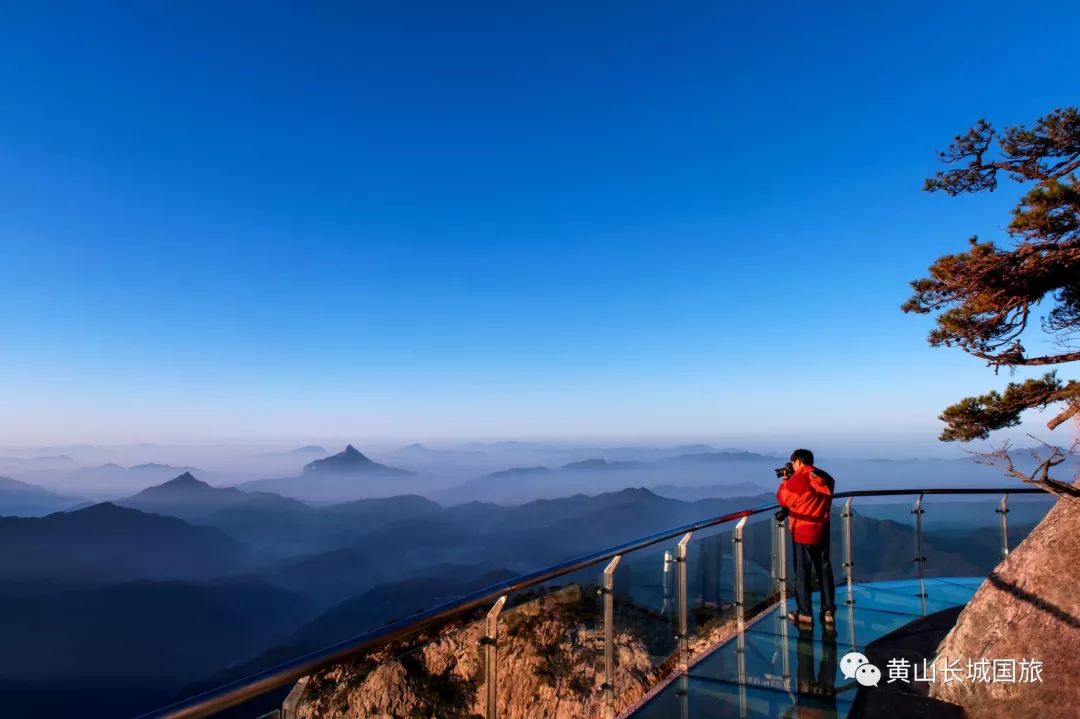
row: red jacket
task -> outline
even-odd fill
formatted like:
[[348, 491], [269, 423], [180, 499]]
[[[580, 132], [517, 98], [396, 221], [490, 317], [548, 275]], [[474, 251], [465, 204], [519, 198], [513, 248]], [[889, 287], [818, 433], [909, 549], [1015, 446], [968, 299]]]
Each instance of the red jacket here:
[[812, 467], [803, 466], [788, 479], [781, 482], [777, 494], [778, 503], [789, 510], [789, 528], [796, 543], [816, 545], [824, 541], [824, 535], [829, 518], [833, 487], [832, 479], [823, 472], [819, 474]]

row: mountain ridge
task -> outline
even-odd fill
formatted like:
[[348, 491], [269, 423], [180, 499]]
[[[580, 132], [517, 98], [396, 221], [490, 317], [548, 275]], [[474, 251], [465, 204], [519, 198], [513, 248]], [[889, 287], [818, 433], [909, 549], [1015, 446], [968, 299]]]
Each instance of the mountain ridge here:
[[0, 516], [39, 516], [70, 508], [78, 504], [78, 499], [53, 492], [41, 486], [4, 476], [0, 476]]
[[196, 526], [175, 517], [148, 513], [106, 502], [75, 511], [54, 513], [40, 518], [0, 518], [0, 544], [19, 548], [18, 552], [0, 553], [0, 579], [27, 581], [74, 581], [95, 584], [142, 579], [187, 579], [215, 577], [241, 569], [249, 561], [249, 550], [218, 528]]

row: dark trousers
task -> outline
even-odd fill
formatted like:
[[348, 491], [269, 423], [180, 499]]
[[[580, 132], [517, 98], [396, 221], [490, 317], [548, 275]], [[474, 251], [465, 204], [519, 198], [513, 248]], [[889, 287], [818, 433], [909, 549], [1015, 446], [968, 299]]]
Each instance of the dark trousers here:
[[811, 583], [811, 570], [816, 574], [821, 587], [821, 611], [835, 611], [835, 586], [830, 557], [830, 545], [829, 532], [826, 530], [822, 543], [815, 545], [808, 545], [793, 542], [793, 552], [795, 595], [798, 613], [812, 616]]

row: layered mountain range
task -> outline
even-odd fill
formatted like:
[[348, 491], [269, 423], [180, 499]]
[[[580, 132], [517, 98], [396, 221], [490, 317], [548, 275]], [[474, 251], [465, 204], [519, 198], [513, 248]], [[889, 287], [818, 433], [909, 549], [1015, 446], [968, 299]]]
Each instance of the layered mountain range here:
[[[26, 622], [7, 634], [8, 660], [0, 663], [0, 684], [10, 716], [64, 716], [93, 706], [100, 716], [125, 716], [148, 710], [177, 697], [265, 667], [509, 577], [673, 526], [773, 501], [771, 471], [780, 458], [745, 452], [695, 452], [656, 457], [584, 457], [557, 464], [527, 464], [488, 472], [428, 497], [400, 490], [421, 479], [410, 470], [372, 460], [350, 445], [337, 454], [307, 462], [294, 477], [224, 486], [191, 469], [106, 502], [37, 517], [0, 518], [0, 609]], [[998, 558], [997, 517], [990, 502], [935, 502], [926, 505], [924, 547], [936, 574], [976, 575], [989, 571]], [[915, 546], [909, 501], [860, 503], [853, 527], [860, 580], [911, 576], [910, 552], [882, 549]], [[698, 538], [691, 546], [692, 580], [723, 602], [730, 585], [730, 535], [723, 532]], [[664, 546], [625, 559], [617, 579], [647, 604], [660, 601]], [[747, 568], [752, 584], [767, 575], [771, 548], [766, 515], [746, 528]], [[901, 474], [913, 483], [926, 483], [926, 462], [863, 462], [884, 477]], [[1009, 528], [1017, 538], [1040, 517], [1047, 504], [1013, 502]], [[32, 496], [43, 502], [77, 502], [18, 481], [0, 482], [0, 497]], [[41, 690], [55, 676], [66, 676], [67, 695]], [[841, 484], [855, 478], [839, 461], [828, 467]], [[428, 455], [429, 449], [413, 447], [399, 455]], [[652, 487], [632, 484], [635, 478], [652, 480]], [[489, 449], [467, 448], [461, 452], [482, 454]], [[942, 461], [951, 472], [961, 465]]]

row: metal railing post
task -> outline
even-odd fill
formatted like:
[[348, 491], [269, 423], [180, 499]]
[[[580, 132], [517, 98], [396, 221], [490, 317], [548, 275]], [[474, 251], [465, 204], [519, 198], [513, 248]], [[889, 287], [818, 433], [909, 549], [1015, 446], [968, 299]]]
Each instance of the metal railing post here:
[[770, 575], [772, 582], [772, 592], [777, 593], [779, 588], [777, 583], [780, 572], [778, 565], [778, 559], [777, 536], [775, 530], [775, 526], [770, 533]]
[[615, 678], [614, 653], [614, 572], [621, 559], [621, 555], [616, 555], [604, 569], [602, 591], [604, 602], [604, 681], [602, 685], [606, 710], [606, 719], [615, 719], [615, 701], [614, 684]]
[[734, 528], [732, 540], [734, 544], [735, 565], [734, 569], [735, 599], [737, 622], [737, 638], [736, 647], [739, 682], [740, 716], [745, 718], [747, 709], [746, 682], [745, 632], [744, 542], [744, 529], [749, 517], [743, 516]]
[[693, 535], [693, 530], [685, 534], [677, 544], [675, 560], [677, 564], [678, 602], [678, 632], [677, 636], [679, 651], [679, 671], [685, 674], [687, 670], [689, 649], [688, 644], [688, 597], [687, 574], [687, 545]]
[[920, 591], [917, 596], [921, 598], [922, 612], [924, 616], [926, 613], [926, 596], [924, 573], [924, 565], [926, 558], [924, 554], [923, 541], [922, 516], [924, 513], [923, 504], [923, 495], [920, 494], [911, 510], [915, 517], [915, 554], [914, 561], [916, 565], [920, 587]]
[[281, 719], [298, 719], [297, 709], [299, 704], [310, 680], [310, 676], [305, 676], [298, 680], [283, 702], [280, 715]]
[[855, 601], [853, 593], [853, 568], [852, 523], [852, 509], [851, 509], [853, 498], [849, 497], [845, 503], [841, 516], [843, 520], [844, 535], [844, 557], [843, 566], [846, 571], [847, 597], [845, 604], [850, 605], [854, 605]]
[[791, 625], [786, 616], [786, 607], [784, 607], [785, 612], [778, 617], [780, 622], [781, 659], [782, 681], [785, 691], [791, 692], [791, 674], [789, 646], [789, 633]]
[[749, 518], [744, 516], [739, 521], [734, 528], [732, 540], [734, 544], [735, 565], [734, 570], [734, 584], [736, 615], [741, 631], [745, 618], [744, 556], [743, 545], [744, 528]]
[[1004, 559], [1009, 555], [1008, 534], [1007, 515], [1009, 511], [1007, 504], [1008, 493], [1002, 496], [999, 507], [995, 511], [1000, 514], [1001, 541], [1002, 551], [1002, 559]]
[[499, 615], [507, 602], [507, 595], [502, 595], [495, 603], [489, 611], [486, 618], [486, 632], [481, 641], [485, 648], [485, 674], [487, 719], [497, 719], [497, 643]]
[[777, 572], [775, 578], [778, 583], [779, 593], [779, 610], [777, 614], [783, 649], [781, 658], [782, 666], [782, 678], [785, 689], [789, 688], [790, 672], [790, 666], [787, 645], [789, 622], [787, 618], [787, 610], [788, 592], [786, 580], [787, 561], [786, 556], [787, 538], [786, 519], [781, 519], [776, 522], [777, 526], [773, 535], [777, 545], [776, 557], [777, 565]]
[[664, 552], [664, 560], [662, 580], [663, 594], [663, 604], [661, 612], [666, 618], [672, 612], [673, 608], [673, 587], [672, 568], [674, 564], [673, 555], [669, 549]]
[[786, 573], [787, 566], [786, 551], [786, 542], [787, 534], [785, 521], [782, 520], [777, 523], [777, 527], [774, 533], [774, 538], [777, 544], [777, 570], [774, 578], [778, 585], [779, 597], [779, 602], [782, 609], [782, 613], [786, 613], [787, 592]]
[[678, 678], [678, 687], [676, 690], [676, 695], [679, 700], [680, 706], [680, 719], [689, 719], [689, 680], [688, 675], [684, 673]]

